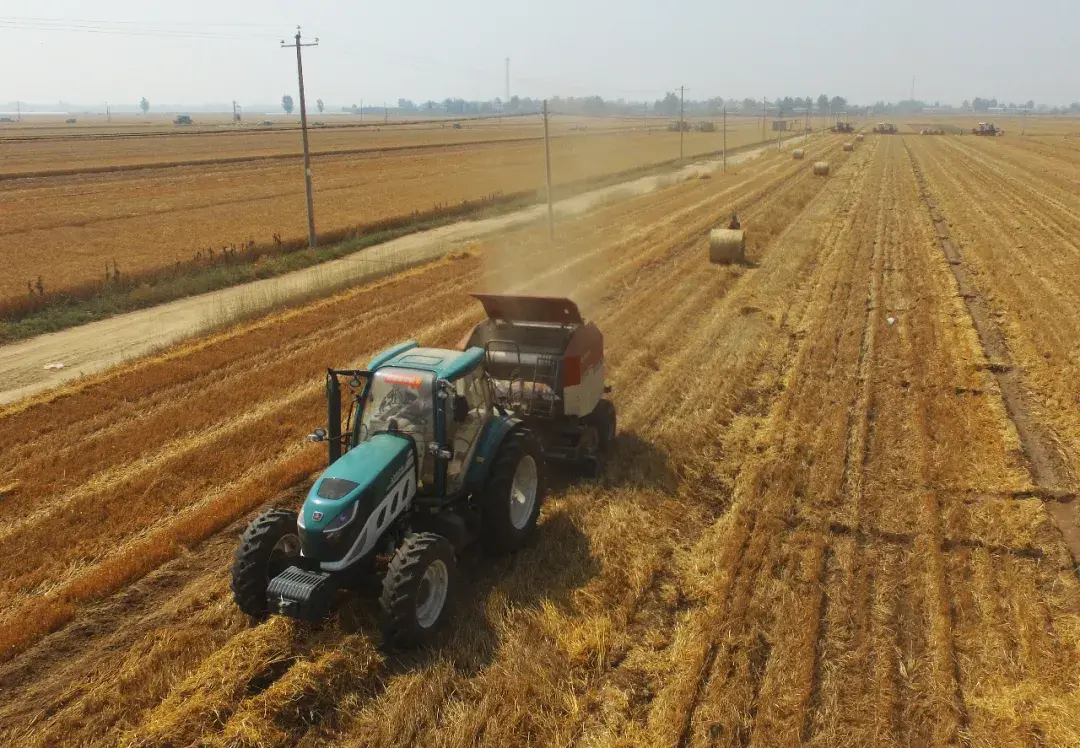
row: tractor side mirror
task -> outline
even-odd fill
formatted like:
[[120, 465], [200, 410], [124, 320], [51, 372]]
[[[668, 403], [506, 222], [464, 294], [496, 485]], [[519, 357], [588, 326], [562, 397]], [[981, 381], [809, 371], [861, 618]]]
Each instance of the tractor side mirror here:
[[327, 434], [325, 430], [321, 428], [317, 428], [313, 433], [308, 436], [308, 441], [315, 443], [321, 442], [326, 440]]
[[468, 418], [470, 408], [466, 397], [462, 395], [455, 395], [453, 402], [453, 418], [456, 423], [464, 423]]

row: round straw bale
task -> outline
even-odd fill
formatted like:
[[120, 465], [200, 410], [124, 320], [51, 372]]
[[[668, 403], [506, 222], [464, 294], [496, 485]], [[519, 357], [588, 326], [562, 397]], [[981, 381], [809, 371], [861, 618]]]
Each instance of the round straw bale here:
[[797, 148], [792, 151], [792, 155], [794, 159], [799, 160], [803, 159], [805, 154], [804, 149], [800, 148]]
[[830, 169], [829, 163], [825, 161], [820, 161], [814, 163], [813, 170], [813, 174], [816, 176], [828, 176]]
[[745, 257], [745, 234], [743, 230], [725, 229], [713, 229], [709, 236], [709, 258], [711, 263], [729, 263], [742, 262]]
[[860, 133], [856, 135], [855, 140], [860, 142], [864, 140], [864, 135]]
[[850, 152], [854, 150], [854, 145], [852, 142], [848, 142], [843, 144], [843, 151], [848, 152]]

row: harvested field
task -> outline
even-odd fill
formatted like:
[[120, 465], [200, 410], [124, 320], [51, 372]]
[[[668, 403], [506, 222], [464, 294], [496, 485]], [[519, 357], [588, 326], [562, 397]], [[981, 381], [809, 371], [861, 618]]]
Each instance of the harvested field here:
[[[566, 221], [554, 246], [539, 226], [495, 236], [470, 252], [208, 337], [0, 411], [0, 551], [7, 560], [0, 581], [7, 604], [0, 620], [0, 741], [21, 745], [478, 745], [699, 746], [858, 745], [1071, 746], [1080, 740], [1080, 583], [1061, 527], [1075, 521], [1078, 429], [1069, 357], [1076, 350], [1070, 231], [1076, 197], [1026, 162], [1018, 146], [913, 136], [868, 139], [855, 153], [842, 152], [842, 136], [819, 138], [813, 155], [831, 162], [831, 178], [814, 179], [810, 162], [771, 152], [727, 174], [682, 183]], [[390, 657], [379, 651], [371, 598], [347, 597], [330, 623], [315, 628], [279, 618], [251, 627], [233, 607], [225, 578], [235, 537], [251, 514], [268, 505], [295, 506], [325, 456], [300, 438], [323, 418], [322, 370], [354, 363], [402, 337], [450, 345], [480, 316], [467, 292], [479, 289], [571, 294], [603, 330], [620, 427], [614, 458], [601, 479], [558, 489], [545, 507], [536, 544], [508, 559], [464, 558], [469, 583], [447, 642], [435, 651]], [[735, 204], [748, 235], [746, 266], [709, 265], [706, 234]]]
[[[305, 238], [307, 228], [299, 132], [272, 130], [212, 133], [172, 133], [120, 138], [76, 137], [5, 141], [4, 176], [25, 175], [0, 181], [0, 280], [0, 301], [27, 296], [27, 282], [42, 277], [45, 290], [52, 293], [105, 279], [106, 264], [118, 266], [121, 273], [138, 275], [192, 261], [197, 252], [220, 251], [223, 246], [270, 245], [275, 235], [285, 242]], [[542, 128], [533, 117], [526, 124], [515, 120], [500, 128], [488, 122], [460, 129], [423, 125], [387, 129], [329, 128], [312, 131], [313, 172], [317, 229], [328, 234], [498, 195], [535, 196], [545, 180]], [[563, 190], [611, 175], [667, 162], [679, 157], [678, 134], [631, 128], [615, 130], [605, 126], [573, 133], [561, 122], [552, 145], [553, 180]], [[723, 133], [690, 133], [684, 139], [688, 158], [722, 149]], [[755, 120], [731, 122], [727, 146], [734, 149], [760, 139]]]

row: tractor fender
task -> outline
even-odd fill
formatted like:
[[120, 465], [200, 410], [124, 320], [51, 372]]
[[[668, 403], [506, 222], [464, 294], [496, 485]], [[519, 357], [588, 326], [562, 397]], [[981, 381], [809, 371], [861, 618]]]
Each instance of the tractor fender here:
[[522, 419], [509, 416], [500, 416], [492, 419], [485, 425], [466, 475], [465, 484], [472, 490], [477, 490], [485, 484], [495, 455], [506, 437], [522, 424]]

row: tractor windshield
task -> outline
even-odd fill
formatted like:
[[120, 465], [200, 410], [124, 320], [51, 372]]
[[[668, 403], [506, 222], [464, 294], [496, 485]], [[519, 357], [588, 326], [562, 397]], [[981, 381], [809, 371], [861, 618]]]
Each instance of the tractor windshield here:
[[427, 444], [434, 440], [434, 427], [433, 392], [434, 374], [427, 372], [392, 367], [378, 370], [374, 375], [364, 407], [358, 430], [358, 442], [364, 442], [380, 431], [396, 430], [410, 435], [415, 440], [421, 462], [421, 481], [431, 481], [431, 460], [427, 454]]
[[404, 369], [388, 368], [376, 372], [365, 404], [360, 428], [359, 441], [365, 441], [378, 431], [390, 430], [392, 421], [396, 430], [413, 434], [415, 438], [426, 441], [433, 437], [434, 430], [432, 396], [433, 374]]

